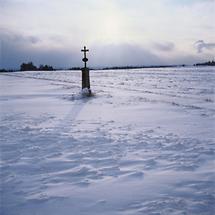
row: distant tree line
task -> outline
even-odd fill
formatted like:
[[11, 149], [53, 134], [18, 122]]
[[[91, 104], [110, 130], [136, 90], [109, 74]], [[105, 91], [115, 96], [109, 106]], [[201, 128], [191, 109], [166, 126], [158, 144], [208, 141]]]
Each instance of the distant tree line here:
[[40, 65], [38, 68], [31, 62], [27, 63], [22, 63], [20, 67], [20, 71], [52, 71], [54, 70], [52, 66], [46, 65]]
[[215, 61], [211, 60], [213, 61], [209, 61], [204, 63], [199, 63], [193, 65], [195, 66], [215, 66]]
[[4, 69], [0, 69], [0, 73], [3, 72], [15, 72], [17, 70], [9, 69], [10, 70]]
[[81, 67], [72, 67], [67, 70], [81, 70]]
[[[55, 70], [52, 66], [46, 65], [41, 65], [38, 67], [37, 67], [31, 62], [27, 62], [29, 63], [22, 63], [20, 66], [20, 71], [51, 71]], [[148, 68], [163, 68], [170, 67], [181, 66], [183, 67], [187, 65], [182, 64], [184, 65], [167, 65], [149, 66], [121, 66], [100, 68], [100, 69], [105, 70], [112, 70], [127, 69], [131, 69]], [[214, 60], [203, 63], [197, 63], [192, 66], [215, 66], [215, 62]], [[16, 72], [19, 70], [13, 69], [6, 69], [2, 68], [1, 70], [0, 68], [0, 72]], [[68, 69], [68, 70], [81, 70], [81, 67], [72, 67]], [[93, 70], [97, 70], [98, 69], [92, 68], [89, 69]], [[67, 69], [57, 69], [60, 70], [67, 70]]]
[[117, 70], [126, 69], [124, 70], [129, 69], [135, 69], [150, 68], [164, 68], [175, 67], [180, 66], [184, 67], [186, 65], [182, 64], [184, 65], [156, 65], [152, 66], [154, 65], [148, 66], [123, 66], [109, 67], [105, 67], [101, 69], [104, 70]]

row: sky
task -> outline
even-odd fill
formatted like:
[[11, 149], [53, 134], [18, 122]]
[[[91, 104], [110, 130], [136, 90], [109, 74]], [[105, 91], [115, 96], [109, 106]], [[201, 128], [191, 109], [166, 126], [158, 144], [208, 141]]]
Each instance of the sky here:
[[82, 56], [81, 49], [85, 44], [90, 50], [88, 55], [90, 67], [125, 66], [189, 64], [191, 64], [215, 59], [215, 0], [44, 0], [0, 0], [0, 68], [18, 68], [22, 62], [28, 62], [32, 61], [35, 65], [46, 64], [59, 68], [77, 67], [82, 66]]

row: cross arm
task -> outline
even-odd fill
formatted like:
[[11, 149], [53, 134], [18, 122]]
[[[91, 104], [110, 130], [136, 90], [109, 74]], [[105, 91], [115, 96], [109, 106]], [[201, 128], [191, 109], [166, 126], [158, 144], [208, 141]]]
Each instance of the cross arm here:
[[89, 49], [86, 49], [85, 45], [84, 47], [85, 48], [80, 51], [85, 52], [89, 52]]

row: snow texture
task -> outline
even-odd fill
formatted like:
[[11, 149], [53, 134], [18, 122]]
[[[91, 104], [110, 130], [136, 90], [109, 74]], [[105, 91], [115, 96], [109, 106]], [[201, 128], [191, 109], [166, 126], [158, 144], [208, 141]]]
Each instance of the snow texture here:
[[93, 93], [92, 97], [83, 96], [80, 88], [81, 80], [81, 72], [76, 71], [30, 72], [0, 73], [0, 114], [1, 120], [0, 131], [1, 145], [0, 176], [1, 186], [0, 190], [1, 198], [0, 215], [44, 215], [48, 214], [57, 215], [107, 214], [120, 215], [143, 214], [152, 215], [180, 214], [211, 215], [215, 214], [215, 182], [214, 143], [215, 135], [214, 126], [215, 110], [214, 103], [215, 69], [207, 67], [201, 68], [179, 68], [91, 71], [91, 86]]

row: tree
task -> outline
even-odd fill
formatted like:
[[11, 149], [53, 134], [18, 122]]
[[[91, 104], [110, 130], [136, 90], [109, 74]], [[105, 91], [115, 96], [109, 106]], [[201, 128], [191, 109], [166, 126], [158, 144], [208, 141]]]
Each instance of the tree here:
[[52, 66], [46, 65], [40, 65], [38, 69], [32, 62], [28, 62], [30, 63], [22, 63], [20, 67], [20, 71], [39, 71], [37, 70], [42, 71], [52, 71], [54, 70]]
[[22, 63], [20, 67], [20, 71], [36, 71], [37, 69], [36, 65], [35, 67], [34, 64], [31, 62], [27, 63]]
[[39, 69], [37, 70], [44, 71], [53, 71], [54, 70], [52, 66], [46, 65], [40, 65]]

